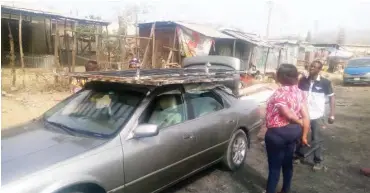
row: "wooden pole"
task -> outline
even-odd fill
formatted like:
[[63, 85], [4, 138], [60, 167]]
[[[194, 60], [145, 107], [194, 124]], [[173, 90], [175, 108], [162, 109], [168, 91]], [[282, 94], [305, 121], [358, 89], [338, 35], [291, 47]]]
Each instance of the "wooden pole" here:
[[171, 62], [173, 62], [173, 51], [175, 50], [176, 40], [176, 36], [177, 38], [176, 33], [176, 28], [175, 31], [174, 36], [172, 44], [172, 50], [171, 48], [166, 62], [167, 64]]
[[50, 47], [50, 51], [49, 49], [50, 53], [49, 51], [50, 54], [54, 51], [52, 50], [54, 46], [52, 43], [52, 37], [53, 39], [52, 32], [52, 20], [50, 16], [49, 18], [49, 22], [50, 24], [49, 29], [49, 33]]
[[[72, 67], [71, 71], [74, 72], [75, 72], [76, 55], [77, 43], [77, 34], [75, 31], [73, 34], [72, 32], [73, 36], [73, 40], [72, 53]], [[73, 23], [73, 30], [76, 31], [76, 30], [78, 23], [77, 21]]]
[[[44, 26], [45, 40], [47, 52], [49, 54], [50, 53], [49, 38], [48, 39], [49, 36], [47, 34], [47, 29], [46, 20], [46, 16], [44, 19]], [[21, 14], [20, 17], [21, 19]]]
[[100, 65], [99, 54], [99, 35], [96, 34], [95, 37], [96, 51], [96, 60], [97, 64], [101, 67]]
[[265, 62], [264, 67], [264, 76], [266, 76], [267, 65], [269, 53], [270, 52], [270, 48], [268, 48]]
[[152, 38], [152, 63], [151, 68], [155, 68], [156, 66], [156, 52], [155, 45], [156, 47], [155, 42], [155, 24], [154, 26]]
[[108, 42], [106, 46], [107, 46], [107, 50], [108, 58], [107, 57], [108, 61], [108, 68], [112, 69], [110, 68], [112, 68], [111, 61], [111, 52], [110, 48], [108, 35], [109, 35], [108, 31], [108, 27], [107, 25], [105, 26], [106, 30], [106, 34], [107, 42]]
[[66, 63], [65, 64], [67, 65], [69, 73], [70, 71], [71, 73], [71, 67], [69, 61], [69, 41], [68, 43], [69, 38], [67, 34], [67, 29], [66, 31], [67, 25], [67, 21], [65, 18], [64, 23], [64, 38], [63, 38], [65, 54], [64, 55], [66, 59]]
[[[144, 53], [143, 59], [141, 65], [142, 66], [144, 65], [142, 64], [147, 64], [148, 56], [150, 41], [151, 40], [149, 40]], [[153, 23], [151, 28], [150, 39], [153, 35], [155, 27], [155, 23]]]
[[249, 50], [247, 63], [246, 67], [247, 69], [245, 70], [247, 70], [252, 67], [251, 66], [250, 64], [252, 59], [252, 55], [255, 48], [255, 46], [251, 44], [246, 44], [249, 45]]
[[[58, 71], [60, 66], [59, 61], [59, 33], [58, 24], [58, 20], [56, 20], [55, 27], [54, 44], [54, 60], [55, 65], [54, 67], [56, 73]], [[58, 76], [55, 76], [55, 83], [59, 82], [58, 81]]]
[[20, 57], [20, 61], [22, 69], [23, 77], [23, 81], [22, 79], [23, 88], [25, 85], [25, 76], [24, 59], [23, 51], [22, 32], [22, 15], [20, 12], [19, 23], [19, 43]]
[[233, 47], [232, 54], [234, 58], [236, 54], [236, 38], [233, 42]]
[[14, 87], [16, 83], [16, 77], [15, 60], [14, 45], [14, 41], [13, 36], [11, 30], [10, 23], [8, 22], [9, 37], [10, 49], [10, 65], [12, 68], [11, 73], [12, 71], [12, 86]]

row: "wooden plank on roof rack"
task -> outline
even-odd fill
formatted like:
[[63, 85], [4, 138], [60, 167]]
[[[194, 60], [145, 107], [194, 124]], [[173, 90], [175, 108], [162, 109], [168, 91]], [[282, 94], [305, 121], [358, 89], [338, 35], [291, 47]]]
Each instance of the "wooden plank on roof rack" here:
[[70, 77], [81, 79], [86, 79], [89, 81], [95, 81], [116, 82], [130, 84], [137, 84], [158, 86], [162, 85], [177, 84], [195, 83], [212, 82], [218, 82], [234, 80], [234, 74], [238, 72], [234, 71], [215, 71], [208, 73], [191, 70], [177, 69], [162, 69], [160, 70], [148, 70], [141, 75], [140, 78], [136, 78], [135, 74], [135, 70], [122, 71], [106, 72], [100, 72], [78, 73], [72, 73], [66, 74]]

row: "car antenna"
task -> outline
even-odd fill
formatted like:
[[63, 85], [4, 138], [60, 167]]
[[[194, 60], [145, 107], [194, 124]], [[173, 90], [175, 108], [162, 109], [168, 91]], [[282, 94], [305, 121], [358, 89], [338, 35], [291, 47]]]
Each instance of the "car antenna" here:
[[208, 74], [209, 74], [209, 67], [211, 66], [210, 62], [207, 62], [205, 65], [205, 73]]
[[141, 64], [137, 64], [139, 65], [136, 65], [136, 78], [137, 80], [140, 79], [140, 70]]

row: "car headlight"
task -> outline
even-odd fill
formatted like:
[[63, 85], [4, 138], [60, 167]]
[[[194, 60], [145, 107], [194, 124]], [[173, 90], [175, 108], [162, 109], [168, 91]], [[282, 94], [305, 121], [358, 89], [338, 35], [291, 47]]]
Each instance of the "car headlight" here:
[[364, 75], [369, 76], [370, 76], [370, 72], [369, 72]]
[[349, 77], [350, 75], [346, 73], [343, 73], [343, 77]]

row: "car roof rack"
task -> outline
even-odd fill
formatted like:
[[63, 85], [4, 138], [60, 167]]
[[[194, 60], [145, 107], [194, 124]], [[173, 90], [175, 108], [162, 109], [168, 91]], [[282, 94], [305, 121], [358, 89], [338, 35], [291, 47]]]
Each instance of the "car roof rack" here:
[[240, 73], [237, 71], [221, 69], [210, 69], [206, 68], [206, 70], [196, 69], [174, 68], [167, 68], [165, 69], [139, 69], [133, 70], [113, 71], [87, 72], [77, 73], [79, 72], [72, 73], [68, 73], [67, 76], [78, 79], [84, 79], [88, 81], [98, 81], [115, 82], [131, 84], [146, 85], [157, 86], [175, 84], [197, 83], [212, 82], [220, 82], [234, 80], [234, 75]]

